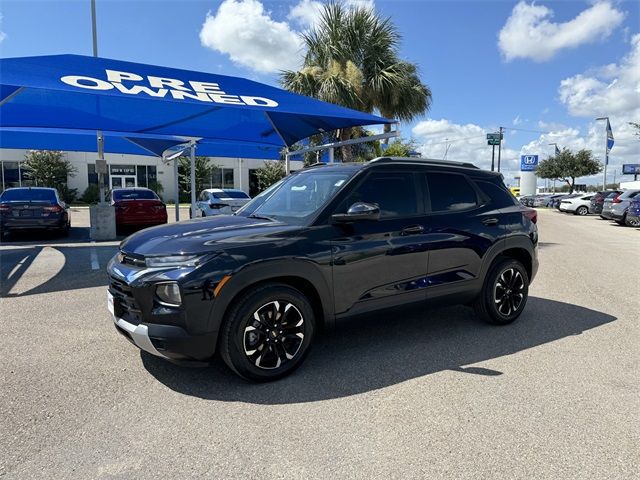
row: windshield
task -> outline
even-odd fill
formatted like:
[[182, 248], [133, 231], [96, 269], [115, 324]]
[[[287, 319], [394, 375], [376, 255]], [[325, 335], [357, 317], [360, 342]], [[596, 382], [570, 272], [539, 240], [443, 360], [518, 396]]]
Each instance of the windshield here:
[[39, 189], [19, 188], [17, 189], [11, 189], [4, 191], [0, 197], [0, 202], [13, 202], [36, 201], [55, 203], [57, 202], [56, 196], [54, 190], [50, 189]]
[[275, 184], [256, 197], [237, 213], [238, 215], [260, 217], [277, 220], [296, 225], [304, 225], [311, 221], [325, 204], [330, 200], [355, 172], [351, 170], [339, 171], [335, 170], [325, 171], [318, 169], [303, 172], [299, 174], [289, 176]]

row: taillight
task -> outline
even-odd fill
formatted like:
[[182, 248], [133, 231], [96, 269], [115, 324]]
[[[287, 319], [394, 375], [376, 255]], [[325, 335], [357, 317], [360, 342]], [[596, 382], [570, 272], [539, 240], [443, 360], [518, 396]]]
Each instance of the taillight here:
[[619, 196], [617, 196], [613, 198], [612, 203], [622, 203], [622, 200], [620, 200]]
[[64, 209], [60, 206], [58, 205], [55, 205], [51, 206], [43, 207], [43, 211], [45, 212], [52, 213], [58, 213], [62, 211]]
[[537, 222], [537, 211], [532, 209], [527, 209], [522, 211], [523, 216], [529, 219], [532, 223], [536, 224]]

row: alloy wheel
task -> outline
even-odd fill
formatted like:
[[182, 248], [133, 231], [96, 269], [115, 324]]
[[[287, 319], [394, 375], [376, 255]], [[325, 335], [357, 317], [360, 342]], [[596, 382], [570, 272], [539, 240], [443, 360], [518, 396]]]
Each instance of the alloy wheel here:
[[507, 268], [497, 279], [494, 288], [494, 300], [497, 311], [502, 315], [508, 317], [516, 313], [521, 306], [524, 300], [525, 281], [521, 273], [516, 268]]
[[261, 369], [276, 369], [293, 359], [299, 352], [304, 340], [305, 319], [299, 309], [290, 302], [282, 301], [272, 301], [256, 309], [244, 330], [243, 339], [244, 353], [252, 364]]

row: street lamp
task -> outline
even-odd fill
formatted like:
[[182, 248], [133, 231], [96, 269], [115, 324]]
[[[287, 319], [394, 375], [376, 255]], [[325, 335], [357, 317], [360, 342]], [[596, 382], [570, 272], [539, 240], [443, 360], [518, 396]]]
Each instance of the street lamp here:
[[[607, 128], [605, 126], [605, 159], [603, 173], [603, 190], [606, 190], [607, 186], [606, 185], [607, 176], [608, 154], [609, 149], [608, 144]], [[594, 120], [598, 121], [606, 121], [609, 125], [609, 116], [599, 117]]]

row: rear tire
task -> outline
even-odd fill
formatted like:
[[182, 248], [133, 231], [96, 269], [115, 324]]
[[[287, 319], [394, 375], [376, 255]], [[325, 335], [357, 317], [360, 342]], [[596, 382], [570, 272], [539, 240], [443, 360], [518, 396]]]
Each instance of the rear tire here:
[[581, 206], [577, 208], [575, 212], [576, 215], [584, 216], [588, 214], [588, 208], [585, 206]]
[[237, 299], [226, 314], [221, 330], [219, 349], [221, 357], [231, 370], [245, 379], [257, 382], [273, 381], [291, 373], [302, 363], [310, 348], [315, 334], [315, 318], [311, 304], [301, 292], [285, 284], [268, 283]]
[[522, 312], [526, 304], [528, 297], [529, 278], [525, 268], [518, 260], [503, 257], [496, 260], [486, 276], [481, 292], [472, 305], [478, 317], [488, 323], [498, 325], [506, 325], [516, 320]]
[[639, 219], [636, 217], [632, 219], [629, 219], [627, 215], [625, 218], [625, 224], [628, 226], [638, 228], [636, 227], [640, 227], [640, 219]]

